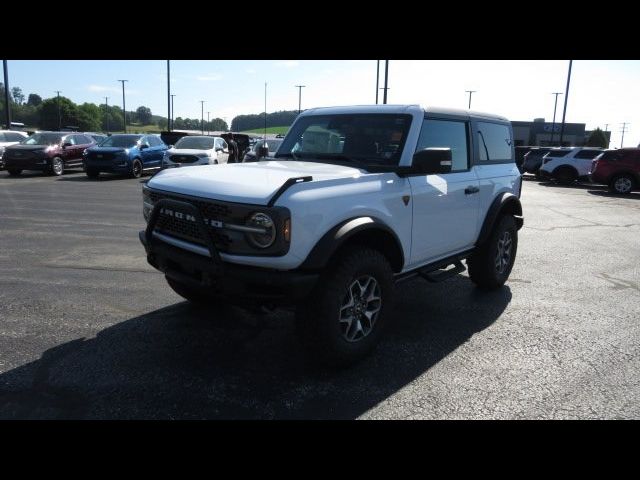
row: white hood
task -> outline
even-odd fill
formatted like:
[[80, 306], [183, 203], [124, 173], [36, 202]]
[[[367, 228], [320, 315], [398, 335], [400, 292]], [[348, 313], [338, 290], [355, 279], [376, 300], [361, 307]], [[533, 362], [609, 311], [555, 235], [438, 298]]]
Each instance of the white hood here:
[[198, 156], [206, 154], [211, 154], [212, 150], [192, 149], [177, 149], [171, 148], [173, 149], [169, 149], [165, 152], [169, 155], [193, 155]]
[[290, 178], [308, 176], [312, 176], [314, 182], [324, 180], [358, 176], [363, 173], [360, 169], [330, 164], [292, 161], [265, 161], [261, 162], [218, 165], [207, 165], [163, 170], [152, 178], [148, 183], [149, 187], [165, 191], [200, 197], [242, 203], [266, 205], [273, 194]]

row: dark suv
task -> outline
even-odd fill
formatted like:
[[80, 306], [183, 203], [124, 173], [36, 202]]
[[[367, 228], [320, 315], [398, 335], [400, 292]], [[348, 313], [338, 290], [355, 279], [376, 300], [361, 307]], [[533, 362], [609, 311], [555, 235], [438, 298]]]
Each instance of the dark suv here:
[[82, 156], [85, 149], [95, 145], [95, 141], [90, 137], [80, 133], [58, 132], [37, 132], [17, 144], [7, 147], [4, 154], [5, 167], [11, 176], [20, 175], [23, 170], [33, 170], [45, 172], [57, 176], [62, 175], [66, 168], [83, 168]]
[[549, 147], [543, 147], [541, 148], [533, 148], [528, 152], [524, 156], [523, 163], [522, 167], [523, 167], [524, 172], [530, 173], [538, 175], [538, 171], [542, 164], [542, 157], [553, 149]]
[[593, 160], [590, 175], [591, 182], [604, 184], [608, 185], [610, 190], [615, 193], [626, 194], [630, 193], [632, 190], [640, 188], [640, 148], [625, 148], [614, 150], [608, 150], [599, 155]]

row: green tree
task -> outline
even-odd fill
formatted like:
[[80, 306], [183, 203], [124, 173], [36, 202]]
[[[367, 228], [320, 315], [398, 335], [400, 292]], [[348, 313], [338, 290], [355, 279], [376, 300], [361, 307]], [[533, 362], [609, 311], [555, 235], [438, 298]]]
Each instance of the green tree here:
[[84, 103], [78, 107], [78, 121], [76, 125], [83, 131], [95, 131], [100, 130], [101, 124], [101, 113], [99, 107], [92, 103]]
[[606, 136], [604, 132], [600, 128], [596, 128], [596, 129], [592, 131], [587, 142], [587, 146], [594, 147], [607, 148], [608, 144]]
[[149, 107], [141, 106], [137, 108], [136, 113], [137, 119], [139, 123], [143, 125], [147, 125], [152, 123], [152, 113]]
[[36, 107], [40, 105], [42, 102], [42, 98], [37, 94], [32, 93], [28, 95], [27, 105], [28, 105]]
[[11, 92], [15, 103], [19, 104], [23, 104], [25, 96], [22, 92], [21, 88], [16, 86], [11, 89]]
[[69, 99], [63, 96], [59, 97], [60, 111], [60, 122], [58, 115], [58, 97], [50, 98], [43, 101], [41, 105], [41, 112], [40, 127], [46, 130], [57, 130], [59, 126], [63, 127], [67, 125], [71, 125], [78, 126], [78, 106]]

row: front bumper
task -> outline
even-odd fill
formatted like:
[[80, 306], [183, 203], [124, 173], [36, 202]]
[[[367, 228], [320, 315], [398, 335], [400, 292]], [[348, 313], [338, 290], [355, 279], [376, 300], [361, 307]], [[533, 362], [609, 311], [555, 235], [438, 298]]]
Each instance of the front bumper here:
[[48, 171], [51, 167], [50, 158], [26, 159], [20, 159], [4, 158], [4, 168], [8, 170], [9, 169], [31, 170], [42, 171]]
[[90, 169], [94, 171], [110, 173], [129, 173], [131, 170], [131, 165], [129, 161], [125, 159], [121, 159], [102, 161], [90, 159], [84, 159], [83, 162], [85, 166], [85, 169]]
[[170, 245], [151, 234], [149, 239], [146, 231], [139, 231], [139, 238], [145, 249], [148, 263], [169, 277], [191, 286], [205, 289], [211, 292], [212, 297], [223, 297], [228, 301], [240, 304], [253, 303], [272, 303], [278, 305], [294, 305], [307, 298], [318, 280], [319, 274], [314, 272], [284, 271], [253, 267], [248, 267], [220, 261]]

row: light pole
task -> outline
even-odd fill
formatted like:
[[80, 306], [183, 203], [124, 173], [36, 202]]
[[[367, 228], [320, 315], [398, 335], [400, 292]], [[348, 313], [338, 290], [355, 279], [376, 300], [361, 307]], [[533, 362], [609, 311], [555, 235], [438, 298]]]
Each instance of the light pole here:
[[209, 135], [210, 125], [210, 112], [207, 112], [207, 135]]
[[171, 120], [171, 126], [170, 130], [173, 130], [174, 126], [174, 97], [176, 96], [175, 94], [171, 94], [171, 112], [170, 116]]
[[168, 106], [167, 104], [168, 111], [167, 124], [168, 122], [167, 128], [168, 132], [172, 130], [171, 120], [171, 100], [172, 100], [170, 92], [170, 60], [167, 60], [167, 95]]
[[126, 128], [126, 113], [125, 92], [125, 84], [128, 80], [124, 79], [126, 80], [116, 80], [122, 82], [122, 86], [123, 104], [123, 129], [125, 134], [127, 133]]
[[203, 109], [205, 101], [203, 100], [201, 100], [201, 129], [203, 136], [204, 134], [204, 122], [203, 117], [204, 111]]
[[303, 85], [296, 85], [295, 87], [299, 89], [299, 103], [298, 114], [302, 113], [301, 112], [301, 89], [307, 86]]
[[378, 104], [379, 92], [379, 74], [380, 64], [380, 60], [377, 60], [377, 64], [376, 81], [376, 105]]
[[605, 136], [607, 139], [607, 148], [609, 148], [610, 144], [610, 136], [607, 137], [606, 134], [608, 131], [608, 125], [610, 124], [605, 124]]
[[383, 104], [387, 104], [387, 93], [389, 88], [388, 87], [388, 78], [389, 60], [385, 60], [385, 84], [384, 89]]
[[110, 97], [105, 97], [105, 104], [106, 128], [106, 132], [108, 135], [109, 131], [109, 117], [108, 102], [108, 98]]
[[227, 118], [228, 117], [223, 117], [223, 120], [225, 124], [225, 131], [228, 131]]
[[476, 91], [465, 91], [465, 92], [469, 93], [469, 97], [468, 108], [469, 110], [471, 107], [471, 101], [472, 93], [478, 92]]
[[557, 105], [557, 101], [558, 95], [559, 95], [563, 94], [560, 92], [554, 92], [551, 94], [555, 95], [554, 111], [553, 118], [551, 136], [550, 146], [553, 146], [553, 142], [555, 129], [555, 121]]
[[560, 134], [560, 147], [562, 147], [563, 139], [564, 129], [566, 114], [567, 103], [568, 99], [569, 89], [571, 74], [572, 64], [572, 60], [570, 60], [566, 87], [564, 104], [562, 124]]
[[265, 82], [265, 89], [264, 98], [265, 108], [264, 115], [265, 113], [264, 120], [264, 139], [266, 142], [267, 122], [267, 82]]
[[624, 135], [626, 130], [626, 126], [630, 124], [628, 122], [624, 122], [623, 124], [622, 122], [622, 127], [621, 134], [622, 132], [621, 143], [620, 148], [623, 148], [624, 139]]
[[11, 129], [11, 123], [10, 102], [9, 89], [7, 60], [3, 60], [4, 79], [5, 91], [5, 105], [6, 125], [6, 129], [9, 130]]
[[56, 91], [57, 95], [57, 99], [58, 115], [58, 129], [60, 132], [61, 128], [61, 119], [60, 100], [60, 95], [61, 91]]

